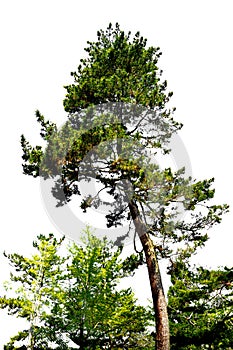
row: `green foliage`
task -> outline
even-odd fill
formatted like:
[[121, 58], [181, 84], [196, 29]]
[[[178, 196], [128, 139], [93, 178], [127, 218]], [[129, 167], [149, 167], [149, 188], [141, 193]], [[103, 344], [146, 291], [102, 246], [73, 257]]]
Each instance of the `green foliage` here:
[[25, 163], [23, 165], [23, 170], [24, 174], [33, 175], [31, 176], [35, 177], [39, 176], [39, 172], [41, 160], [43, 155], [42, 147], [37, 145], [34, 149], [25, 138], [22, 134], [21, 139], [21, 146], [23, 151], [23, 155], [22, 157]]
[[102, 103], [120, 101], [127, 103], [135, 103], [140, 105], [153, 107], [156, 106], [163, 108], [171, 95], [171, 93], [166, 94], [167, 81], [160, 83], [161, 72], [158, 68], [157, 64], [158, 60], [161, 55], [160, 49], [152, 47], [146, 48], [147, 40], [140, 36], [138, 31], [132, 40], [130, 40], [131, 33], [124, 33], [120, 28], [118, 24], [114, 27], [110, 24], [106, 31], [101, 30], [97, 32], [97, 42], [88, 42], [88, 47], [84, 50], [88, 53], [88, 58], [82, 59], [77, 71], [72, 73], [76, 84], [66, 86], [67, 94], [64, 104], [65, 110], [70, 113], [73, 113], [89, 106], [90, 104], [95, 105]]
[[211, 270], [201, 267], [192, 267], [182, 261], [177, 261], [172, 274], [172, 285], [169, 290], [168, 297], [168, 308], [170, 320], [171, 342], [171, 349], [182, 349], [186, 350], [190, 349], [203, 349], [224, 350], [233, 348], [233, 338], [232, 334], [233, 320], [233, 270], [227, 267], [216, 270]]
[[41, 134], [40, 132], [41, 137], [45, 140], [48, 140], [50, 138], [53, 133], [57, 131], [56, 125], [55, 124], [45, 120], [44, 116], [37, 110], [36, 113], [36, 117], [37, 121], [41, 124]]
[[[81, 202], [81, 208], [86, 213], [91, 206], [97, 208], [101, 203], [100, 192], [104, 190], [113, 197], [112, 207], [106, 217], [108, 227], [121, 225], [124, 220], [129, 220], [129, 228], [136, 217], [140, 219], [144, 233], [149, 233], [148, 240], [152, 238], [154, 246], [154, 259], [167, 258], [170, 262], [169, 272], [173, 273], [175, 262], [179, 259], [184, 260], [192, 255], [198, 248], [203, 246], [209, 237], [209, 230], [212, 226], [221, 222], [223, 214], [228, 211], [228, 205], [217, 205], [210, 203], [214, 196], [213, 179], [198, 181], [185, 177], [184, 168], [174, 172], [171, 168], [160, 168], [153, 160], [157, 155], [165, 157], [169, 152], [169, 140], [182, 126], [171, 117], [175, 109], [166, 109], [172, 93], [167, 91], [167, 82], [161, 82], [161, 73], [157, 64], [161, 53], [159, 48], [148, 47], [146, 40], [137, 33], [131, 39], [131, 33], [124, 33], [117, 23], [115, 27], [110, 24], [106, 31], [100, 30], [97, 34], [97, 42], [88, 42], [86, 58], [82, 59], [76, 71], [72, 73], [74, 83], [66, 87], [65, 110], [68, 114], [68, 120], [59, 132], [54, 124], [45, 120], [38, 111], [35, 115], [42, 128], [41, 137], [48, 142], [44, 151], [41, 146], [31, 147], [22, 135], [21, 141], [23, 152], [23, 169], [25, 174], [55, 179], [52, 192], [57, 201], [57, 206], [66, 204], [75, 195], [81, 195], [79, 187], [82, 180], [97, 180], [101, 188], [96, 195], [88, 194]], [[88, 303], [93, 292], [82, 288], [82, 298]], [[87, 317], [83, 321], [82, 331], [86, 330], [95, 319], [91, 320]], [[136, 263], [132, 257], [122, 268], [136, 266], [140, 259]], [[102, 326], [97, 321], [97, 326], [92, 325], [93, 331]], [[80, 268], [77, 260], [72, 272]], [[121, 305], [121, 294], [116, 293], [117, 299]], [[113, 326], [112, 336], [116, 339]], [[115, 316], [111, 313], [111, 318], [114, 322]], [[135, 216], [132, 212], [132, 208], [137, 212]], [[107, 311], [111, 312], [110, 303]], [[62, 325], [60, 318], [57, 323]], [[74, 327], [71, 322], [68, 327]]]
[[[135, 34], [134, 39], [130, 39], [131, 34], [124, 33], [117, 23], [114, 29], [111, 23], [105, 32], [101, 30], [97, 34], [97, 42], [88, 42], [89, 46], [85, 49], [88, 54], [87, 59], [82, 59], [77, 72], [72, 73], [75, 83], [66, 87], [67, 93], [64, 103], [65, 110], [70, 114], [69, 125], [76, 129], [80, 132], [75, 134], [76, 140], [72, 147], [72, 160], [80, 161], [90, 149], [104, 141], [114, 139], [117, 134], [117, 138], [126, 138], [126, 126], [115, 123], [106, 116], [102, 116], [105, 126], [100, 125], [100, 115], [94, 120], [89, 114], [82, 122], [75, 117], [75, 127], [73, 123], [75, 112], [85, 109], [90, 106], [102, 104], [106, 102], [122, 102], [140, 106], [145, 106], [160, 112], [163, 119], [168, 120], [170, 125], [169, 135], [182, 127], [171, 118], [172, 110], [166, 110], [165, 106], [172, 94], [166, 92], [167, 81], [160, 83], [161, 72], [156, 65], [161, 53], [159, 48], [146, 47], [146, 39], [142, 38], [139, 32]], [[52, 135], [53, 140], [48, 149], [50, 160], [69, 161], [69, 159], [63, 159], [57, 150], [57, 145], [61, 150], [61, 146], [67, 150], [67, 146], [61, 143], [68, 140], [74, 141], [67, 129], [67, 124], [59, 134], [60, 142], [57, 142], [57, 129], [54, 123], [45, 120], [38, 110], [35, 117], [41, 125], [41, 137], [48, 141]], [[26, 155], [30, 152], [22, 136], [22, 146], [24, 153], [24, 173], [38, 177], [38, 169], [41, 165], [42, 158], [34, 156], [32, 152], [30, 159]], [[139, 139], [143, 142], [141, 131], [142, 123], [139, 123], [137, 130], [131, 134], [131, 138]], [[155, 141], [148, 144], [160, 145], [159, 139], [151, 138]], [[134, 119], [135, 126], [138, 121], [134, 114], [128, 118]], [[146, 116], [153, 122], [158, 123], [153, 116]], [[83, 126], [85, 133], [81, 133]], [[64, 131], [68, 133], [64, 137]]]
[[[67, 93], [64, 103], [65, 109], [69, 114], [68, 120], [61, 130], [57, 132], [56, 125], [47, 121], [37, 110], [36, 115], [42, 127], [41, 135], [48, 143], [44, 152], [40, 146], [30, 147], [22, 135], [23, 161], [24, 174], [54, 178], [60, 175], [54, 186], [53, 193], [58, 205], [63, 205], [76, 194], [80, 195], [79, 185], [82, 180], [89, 180], [94, 177], [103, 187], [94, 197], [90, 194], [81, 201], [81, 208], [86, 213], [91, 206], [97, 208], [101, 202], [99, 195], [104, 188], [114, 199], [110, 212], [106, 214], [107, 227], [122, 225], [122, 219], [132, 221], [129, 206], [129, 200], [136, 205], [147, 230], [154, 238], [154, 246], [158, 257], [169, 258], [191, 254], [205, 243], [209, 236], [207, 232], [211, 226], [221, 222], [222, 215], [229, 210], [227, 205], [211, 205], [207, 203], [214, 197], [213, 180], [195, 181], [184, 176], [184, 168], [175, 172], [170, 168], [160, 169], [157, 164], [149, 160], [160, 150], [168, 153], [167, 143], [171, 136], [182, 126], [172, 119], [172, 111], [164, 108], [171, 94], [166, 94], [166, 82], [160, 83], [161, 73], [156, 65], [161, 54], [158, 48], [147, 47], [145, 39], [138, 33], [131, 40], [131, 33], [125, 34], [116, 23], [115, 29], [110, 24], [106, 31], [98, 31], [97, 42], [89, 42], [86, 49], [87, 57], [80, 62], [77, 72], [73, 73], [74, 84], [66, 87]], [[104, 110], [104, 102], [125, 102], [116, 108], [113, 104], [111, 111]], [[93, 106], [99, 104], [98, 112]], [[186, 212], [185, 220], [181, 214]], [[122, 185], [122, 181], [129, 186]]]
[[[51, 233], [47, 237], [43, 235], [38, 236], [38, 240], [33, 242], [33, 246], [38, 252], [29, 259], [18, 254], [5, 254], [15, 271], [11, 273], [10, 277], [11, 283], [6, 283], [5, 287], [8, 294], [0, 298], [0, 308], [6, 308], [9, 315], [15, 315], [26, 319], [29, 324], [29, 329], [22, 332], [19, 332], [17, 336], [12, 338], [12, 341], [7, 345], [13, 346], [14, 342], [23, 339], [28, 338], [29, 345], [34, 346], [35, 339], [38, 338], [37, 334], [40, 330], [37, 324], [44, 321], [48, 315], [51, 302], [51, 297], [55, 294], [59, 293], [59, 286], [62, 275], [61, 266], [65, 263], [65, 258], [60, 257], [57, 252], [64, 239], [57, 240]], [[44, 349], [49, 344], [46, 341]], [[40, 341], [40, 346], [44, 345]]]
[[52, 234], [47, 237], [40, 235], [33, 245], [38, 252], [29, 259], [17, 254], [6, 255], [15, 270], [11, 275], [11, 283], [5, 284], [7, 294], [0, 298], [0, 307], [7, 309], [9, 314], [27, 318], [30, 328], [20, 332], [6, 345], [6, 349], [15, 349], [19, 340], [34, 349], [48, 349], [53, 346], [58, 349], [72, 349], [71, 343], [78, 345], [83, 349], [118, 349], [141, 348], [142, 341], [145, 337], [145, 345], [148, 344], [148, 349], [153, 348], [153, 338], [149, 332], [152, 316], [150, 311], [137, 304], [131, 289], [119, 290], [118, 284], [121, 278], [129, 276], [138, 265], [136, 256], [131, 257], [134, 264], [128, 264], [130, 256], [126, 263], [120, 259], [122, 248], [113, 249], [112, 245], [105, 239], [101, 241], [92, 235], [88, 228], [84, 240], [85, 246], [79, 246], [74, 243], [70, 245], [67, 256], [63, 257], [57, 252], [64, 239], [58, 241]]

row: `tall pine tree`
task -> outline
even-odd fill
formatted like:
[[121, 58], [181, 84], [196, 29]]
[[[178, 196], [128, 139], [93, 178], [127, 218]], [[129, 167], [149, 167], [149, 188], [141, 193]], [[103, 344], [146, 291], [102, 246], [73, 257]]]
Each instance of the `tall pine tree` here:
[[[124, 33], [116, 23], [116, 27], [109, 25], [106, 31], [100, 30], [97, 34], [97, 42], [89, 42], [86, 51], [87, 55], [80, 63], [76, 72], [72, 73], [74, 83], [66, 87], [67, 93], [64, 103], [65, 110], [68, 114], [68, 121], [60, 131], [37, 110], [36, 117], [42, 128], [40, 136], [48, 142], [45, 151], [39, 146], [31, 147], [23, 135], [21, 141], [24, 154], [24, 173], [36, 177], [40, 175], [46, 179], [53, 178], [55, 182], [53, 192], [58, 201], [58, 205], [64, 205], [75, 194], [80, 195], [80, 181], [94, 178], [103, 187], [96, 195], [90, 194], [81, 200], [81, 208], [86, 212], [90, 206], [98, 207], [101, 202], [99, 195], [105, 189], [113, 198], [112, 208], [106, 216], [108, 227], [122, 225], [125, 219], [131, 221], [141, 242], [147, 264], [156, 320], [156, 350], [169, 350], [169, 326], [166, 301], [164, 293], [158, 260], [165, 257], [171, 263], [179, 256], [189, 256], [209, 238], [206, 229], [221, 221], [221, 217], [228, 207], [219, 205], [212, 205], [207, 202], [214, 197], [213, 180], [195, 181], [184, 176], [184, 168], [174, 172], [171, 168], [160, 168], [152, 159], [159, 153], [165, 156], [169, 151], [169, 140], [182, 126], [173, 119], [173, 110], [166, 108], [172, 94], [167, 91], [167, 81], [161, 81], [162, 72], [158, 69], [158, 61], [161, 53], [159, 48], [147, 46], [147, 41], [137, 33], [131, 39], [131, 33]], [[188, 213], [183, 217], [179, 211]]]

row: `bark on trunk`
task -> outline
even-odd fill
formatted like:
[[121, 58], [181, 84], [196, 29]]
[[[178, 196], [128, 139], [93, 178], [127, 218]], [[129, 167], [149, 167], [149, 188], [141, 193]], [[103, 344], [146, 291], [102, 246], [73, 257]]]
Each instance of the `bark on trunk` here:
[[169, 320], [168, 322], [167, 305], [162, 284], [159, 266], [157, 258], [155, 252], [153, 243], [146, 229], [145, 225], [141, 219], [139, 211], [137, 205], [132, 200], [129, 204], [130, 213], [133, 219], [136, 231], [139, 237], [145, 254], [149, 277], [151, 289], [156, 321], [156, 350], [170, 350]]

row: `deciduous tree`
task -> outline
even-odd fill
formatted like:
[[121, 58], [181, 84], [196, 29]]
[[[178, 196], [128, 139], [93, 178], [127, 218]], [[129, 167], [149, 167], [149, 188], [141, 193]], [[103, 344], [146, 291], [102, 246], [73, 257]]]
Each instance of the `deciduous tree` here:
[[0, 298], [0, 308], [7, 308], [9, 314], [25, 318], [29, 325], [28, 329], [18, 332], [5, 347], [6, 350], [20, 348], [19, 341], [30, 350], [43, 349], [70, 349], [77, 348], [85, 350], [90, 349], [118, 349], [153, 348], [153, 338], [149, 327], [153, 319], [150, 310], [137, 304], [136, 300], [130, 288], [120, 290], [118, 285], [121, 278], [126, 277], [133, 273], [134, 267], [128, 265], [126, 261], [120, 259], [121, 247], [113, 249], [112, 245], [108, 243], [106, 239], [102, 240], [96, 238], [87, 229], [85, 241], [86, 245], [82, 246], [71, 244], [67, 252], [59, 253], [58, 249], [63, 239], [59, 241], [52, 235], [48, 237], [41, 235], [33, 244], [38, 252], [30, 258], [15, 254], [6, 255], [15, 270], [11, 275], [11, 283], [6, 284], [7, 292], [5, 296]]
[[37, 241], [33, 241], [33, 246], [38, 251], [33, 257], [28, 258], [16, 253], [12, 254], [5, 254], [14, 270], [10, 276], [10, 282], [5, 282], [6, 295], [0, 298], [0, 307], [8, 309], [8, 314], [27, 319], [29, 325], [27, 330], [20, 331], [17, 335], [12, 338], [6, 349], [14, 349], [14, 343], [18, 341], [27, 339], [27, 343], [28, 349], [34, 350], [39, 345], [44, 348], [49, 345], [40, 326], [49, 314], [51, 305], [51, 298], [57, 289], [59, 290], [61, 280], [64, 279], [62, 268], [65, 259], [58, 255], [58, 250], [64, 239], [57, 240], [51, 233], [49, 236], [39, 235]]

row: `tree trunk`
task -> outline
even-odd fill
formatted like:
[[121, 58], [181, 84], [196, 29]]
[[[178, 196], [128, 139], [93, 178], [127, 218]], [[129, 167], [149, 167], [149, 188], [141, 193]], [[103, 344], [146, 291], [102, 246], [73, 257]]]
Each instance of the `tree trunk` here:
[[142, 221], [140, 215], [137, 204], [132, 201], [129, 204], [130, 211], [135, 227], [136, 231], [139, 237], [145, 254], [149, 277], [151, 289], [156, 321], [156, 350], [169, 350], [170, 348], [169, 319], [168, 321], [167, 305], [162, 284], [159, 266], [155, 252], [153, 243], [146, 229], [145, 225]]
[[31, 323], [29, 331], [29, 344], [27, 348], [29, 350], [34, 350], [34, 332], [33, 328], [34, 330], [34, 325]]

